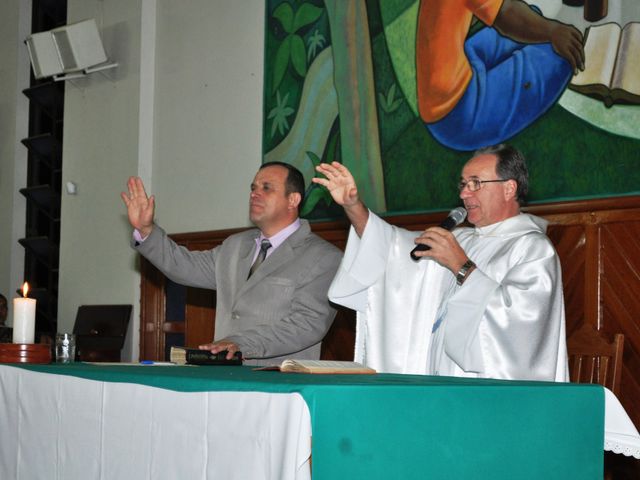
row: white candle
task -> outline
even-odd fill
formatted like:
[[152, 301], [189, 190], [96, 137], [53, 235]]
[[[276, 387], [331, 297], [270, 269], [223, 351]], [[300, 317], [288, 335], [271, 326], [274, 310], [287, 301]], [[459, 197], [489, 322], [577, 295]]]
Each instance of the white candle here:
[[28, 284], [23, 284], [23, 292], [24, 298], [13, 298], [13, 343], [26, 344], [34, 344], [35, 325], [36, 303], [36, 299], [26, 298]]

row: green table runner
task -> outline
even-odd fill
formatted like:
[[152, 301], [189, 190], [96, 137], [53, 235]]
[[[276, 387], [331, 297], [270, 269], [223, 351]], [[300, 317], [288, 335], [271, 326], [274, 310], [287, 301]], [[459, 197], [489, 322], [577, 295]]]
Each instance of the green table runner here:
[[134, 383], [184, 392], [217, 391], [254, 391], [280, 393], [296, 392], [302, 395], [310, 408], [313, 436], [313, 479], [359, 478], [412, 479], [436, 478], [459, 479], [507, 478], [512, 479], [602, 479], [603, 468], [604, 422], [604, 392], [601, 386], [536, 382], [511, 382], [494, 380], [385, 374], [369, 375], [305, 375], [253, 370], [249, 367], [102, 366], [77, 363], [65, 365], [28, 365], [19, 367], [38, 372], [75, 376], [98, 381]]

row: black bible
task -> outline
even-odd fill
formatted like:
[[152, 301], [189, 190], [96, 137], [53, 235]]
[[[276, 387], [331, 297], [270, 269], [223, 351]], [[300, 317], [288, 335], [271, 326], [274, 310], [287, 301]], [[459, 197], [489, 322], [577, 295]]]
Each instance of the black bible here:
[[236, 352], [231, 360], [226, 359], [227, 351], [225, 350], [214, 354], [207, 350], [202, 350], [198, 349], [172, 346], [170, 352], [170, 361], [179, 365], [189, 364], [192, 365], [218, 365], [223, 366], [242, 365], [242, 356], [241, 352]]

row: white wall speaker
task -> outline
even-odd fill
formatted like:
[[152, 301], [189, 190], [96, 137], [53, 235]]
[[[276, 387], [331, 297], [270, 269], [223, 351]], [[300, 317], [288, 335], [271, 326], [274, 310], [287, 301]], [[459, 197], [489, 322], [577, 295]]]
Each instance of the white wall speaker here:
[[36, 33], [29, 36], [26, 41], [34, 73], [35, 79], [82, 71], [108, 61], [94, 18], [83, 21], [57, 28], [46, 32]]

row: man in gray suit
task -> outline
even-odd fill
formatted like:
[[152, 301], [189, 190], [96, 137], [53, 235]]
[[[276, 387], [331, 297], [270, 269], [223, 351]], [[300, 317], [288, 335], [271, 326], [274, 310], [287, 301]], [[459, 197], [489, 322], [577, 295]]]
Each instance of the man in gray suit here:
[[304, 193], [304, 178], [296, 168], [282, 162], [271, 162], [261, 166], [252, 182], [249, 206], [251, 221], [258, 227], [228, 237], [220, 246], [208, 251], [190, 251], [172, 241], [160, 227], [154, 224], [154, 197], [147, 195], [141, 178], [131, 177], [128, 181], [128, 193], [120, 194], [127, 208], [129, 221], [134, 228], [134, 247], [170, 279], [184, 285], [217, 290], [215, 340], [199, 347], [215, 353], [226, 350], [230, 359], [237, 350], [255, 364], [276, 364], [285, 358], [318, 359], [322, 340], [332, 323], [335, 313], [327, 298], [327, 291], [341, 258], [340, 250], [311, 232], [308, 222], [297, 217]]

